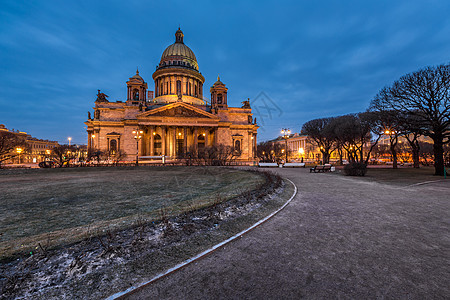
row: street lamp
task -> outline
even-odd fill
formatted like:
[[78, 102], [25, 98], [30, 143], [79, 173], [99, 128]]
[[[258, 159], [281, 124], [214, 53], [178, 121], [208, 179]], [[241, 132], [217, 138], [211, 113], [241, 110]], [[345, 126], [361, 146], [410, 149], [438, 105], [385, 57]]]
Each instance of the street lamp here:
[[17, 154], [18, 152], [19, 158], [19, 165], [20, 163], [20, 155], [23, 150], [23, 149], [19, 147], [17, 148], [16, 149]]
[[142, 130], [136, 129], [137, 130], [133, 130], [132, 132], [136, 141], [137, 145], [136, 163], [136, 166], [138, 166], [139, 150], [139, 140], [141, 139], [144, 132]]
[[70, 147], [71, 143], [72, 138], [70, 137], [68, 137], [69, 145]]
[[288, 155], [287, 140], [289, 137], [291, 132], [290, 129], [286, 128], [283, 128], [281, 131], [282, 136], [285, 140], [285, 161], [287, 164], [288, 160]]

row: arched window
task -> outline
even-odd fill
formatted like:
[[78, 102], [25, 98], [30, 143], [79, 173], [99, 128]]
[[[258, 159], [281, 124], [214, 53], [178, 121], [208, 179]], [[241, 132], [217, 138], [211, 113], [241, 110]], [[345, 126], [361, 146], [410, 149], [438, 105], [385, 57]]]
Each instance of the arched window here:
[[218, 94], [217, 97], [217, 104], [222, 104], [222, 94]]
[[181, 82], [182, 81], [178, 80], [176, 82], [176, 93], [177, 95], [181, 95]]
[[139, 91], [136, 89], [134, 89], [133, 92], [133, 99], [135, 100], [139, 100]]
[[153, 155], [161, 155], [162, 153], [162, 140], [160, 135], [159, 134], [155, 134], [154, 137], [154, 148], [153, 146], [154, 151]]
[[234, 146], [234, 151], [240, 153], [241, 151], [241, 144], [240, 140], [236, 140]]
[[110, 153], [111, 155], [115, 155], [117, 151], [117, 141], [116, 139], [112, 139], [110, 142]]

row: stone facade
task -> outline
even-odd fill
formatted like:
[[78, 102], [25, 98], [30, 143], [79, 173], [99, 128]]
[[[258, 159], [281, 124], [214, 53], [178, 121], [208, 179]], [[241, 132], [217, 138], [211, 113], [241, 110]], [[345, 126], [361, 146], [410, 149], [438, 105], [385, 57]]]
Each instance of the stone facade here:
[[203, 95], [203, 86], [205, 79], [199, 71], [195, 55], [184, 43], [184, 36], [180, 28], [175, 35], [175, 43], [166, 48], [153, 75], [155, 91], [147, 91], [147, 84], [138, 72], [127, 81], [127, 101], [108, 102], [106, 95], [98, 91], [93, 117], [88, 113], [87, 127], [89, 151], [99, 150], [112, 155], [119, 151], [124, 154], [123, 160], [132, 161], [138, 156], [142, 158], [163, 155], [169, 159], [178, 159], [184, 157], [187, 152], [196, 155], [201, 148], [221, 145], [233, 147], [233, 160], [252, 163], [256, 158], [256, 140], [258, 127], [253, 118], [249, 101], [244, 101], [242, 107], [228, 107], [227, 87], [218, 79], [210, 89], [211, 97], [210, 104]]

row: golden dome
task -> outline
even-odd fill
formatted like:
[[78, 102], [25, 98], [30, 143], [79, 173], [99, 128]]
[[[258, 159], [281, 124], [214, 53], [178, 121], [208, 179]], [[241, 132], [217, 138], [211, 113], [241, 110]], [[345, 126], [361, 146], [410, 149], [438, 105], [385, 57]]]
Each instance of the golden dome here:
[[194, 69], [198, 71], [198, 65], [197, 60], [194, 53], [189, 47], [185, 45], [183, 41], [184, 35], [182, 31], [178, 29], [175, 35], [176, 39], [175, 43], [167, 47], [162, 54], [160, 63], [158, 68], [169, 67], [181, 67], [190, 68]]

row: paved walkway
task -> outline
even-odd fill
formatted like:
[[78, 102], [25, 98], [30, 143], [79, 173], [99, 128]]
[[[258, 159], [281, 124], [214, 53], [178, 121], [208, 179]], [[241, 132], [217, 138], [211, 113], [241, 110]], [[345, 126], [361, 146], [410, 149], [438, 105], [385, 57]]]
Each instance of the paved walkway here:
[[307, 169], [282, 169], [276, 171], [295, 182], [299, 189], [299, 194], [283, 211], [270, 220], [241, 238], [208, 256], [136, 292], [128, 299], [297, 299], [301, 298], [316, 299], [442, 299], [450, 297], [450, 180], [407, 188], [360, 181], [356, 179], [328, 174], [310, 174]]

